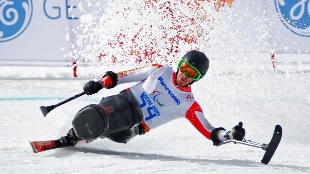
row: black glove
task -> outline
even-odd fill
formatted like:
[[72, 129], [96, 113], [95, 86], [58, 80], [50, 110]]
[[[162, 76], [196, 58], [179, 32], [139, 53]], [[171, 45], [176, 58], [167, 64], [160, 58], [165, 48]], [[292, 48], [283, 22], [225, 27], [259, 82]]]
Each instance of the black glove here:
[[103, 88], [103, 86], [100, 82], [90, 81], [86, 83], [83, 88], [84, 92], [88, 95], [91, 95], [96, 93]]
[[213, 141], [213, 145], [218, 146], [223, 140], [224, 139], [229, 140], [233, 140], [233, 139], [241, 141], [244, 139], [245, 134], [245, 130], [246, 129], [242, 128], [243, 123], [242, 122], [238, 122], [240, 123], [234, 127], [233, 127], [231, 131], [227, 131], [223, 128], [222, 127], [216, 128], [211, 132], [211, 140]]
[[233, 138], [233, 139], [241, 141], [244, 139], [245, 135], [245, 129], [241, 126], [243, 126], [243, 123], [241, 122], [239, 122], [237, 126], [236, 124], [236, 126], [232, 128], [231, 134]]

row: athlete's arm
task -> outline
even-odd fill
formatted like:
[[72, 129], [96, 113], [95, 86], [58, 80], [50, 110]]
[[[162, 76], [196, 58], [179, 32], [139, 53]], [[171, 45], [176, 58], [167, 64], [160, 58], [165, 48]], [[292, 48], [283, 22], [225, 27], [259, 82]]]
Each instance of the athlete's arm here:
[[106, 73], [99, 82], [101, 82], [105, 88], [112, 88], [119, 84], [134, 82], [137, 82], [145, 80], [151, 73], [158, 69], [162, 67], [162, 66], [158, 64], [154, 64], [151, 66], [147, 66], [136, 68], [129, 70], [125, 71], [121, 71], [116, 73], [112, 71], [110, 71], [106, 72]]
[[121, 71], [117, 73], [118, 78], [118, 82], [117, 84], [127, 83], [134, 82], [138, 82], [144, 80], [153, 72], [162, 66], [158, 64], [154, 64], [151, 66], [146, 66], [133, 69], [125, 71]]
[[204, 116], [203, 112], [201, 108], [197, 102], [194, 102], [193, 104], [186, 113], [186, 117], [198, 131], [206, 137], [206, 138], [211, 140], [211, 133], [214, 128], [208, 121]]

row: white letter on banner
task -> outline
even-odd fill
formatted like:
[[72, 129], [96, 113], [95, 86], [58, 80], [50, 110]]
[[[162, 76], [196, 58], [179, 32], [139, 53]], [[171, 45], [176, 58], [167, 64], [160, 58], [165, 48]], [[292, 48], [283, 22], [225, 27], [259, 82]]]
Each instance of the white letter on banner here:
[[[300, 1], [294, 5], [290, 11], [290, 17], [294, 20], [299, 20], [304, 14], [305, 11], [306, 13], [306, 2], [309, 0], [302, 0]], [[294, 15], [294, 11], [295, 13], [299, 7], [300, 9], [300, 10], [298, 14], [299, 15]], [[309, 1], [308, 4], [308, 10], [307, 10], [309, 13]]]
[[310, 17], [310, 0], [308, 3], [308, 8], [307, 6], [308, 10], [308, 14]]
[[[1, 22], [6, 25], [14, 25], [17, 21], [19, 17], [17, 10], [13, 8], [9, 8], [8, 10], [4, 12], [4, 8], [7, 6], [12, 5], [15, 3], [13, 2], [7, 1], [1, 2], [0, 0], [0, 14], [4, 14], [2, 15], [0, 15], [0, 22]], [[9, 18], [11, 18], [11, 13], [13, 13], [13, 19], [12, 21], [8, 21], [4, 19], [4, 15], [5, 16]]]

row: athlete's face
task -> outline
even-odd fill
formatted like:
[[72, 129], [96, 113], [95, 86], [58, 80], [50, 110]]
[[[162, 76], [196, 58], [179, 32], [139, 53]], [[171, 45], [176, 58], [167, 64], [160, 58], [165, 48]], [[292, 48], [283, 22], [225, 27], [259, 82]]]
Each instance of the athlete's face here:
[[177, 74], [176, 82], [178, 85], [185, 86], [193, 82], [193, 79], [188, 77], [185, 72], [183, 72], [179, 70]]
[[178, 65], [178, 69], [179, 69], [177, 76], [177, 80], [176, 81], [178, 85], [185, 86], [193, 82], [195, 78], [196, 79], [199, 79], [201, 75], [200, 74], [196, 69], [189, 65], [186, 61], [182, 60], [181, 60]]

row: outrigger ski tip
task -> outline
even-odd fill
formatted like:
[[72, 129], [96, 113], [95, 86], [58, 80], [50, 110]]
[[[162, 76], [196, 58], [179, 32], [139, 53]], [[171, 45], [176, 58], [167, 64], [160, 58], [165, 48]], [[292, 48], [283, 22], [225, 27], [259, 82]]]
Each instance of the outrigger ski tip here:
[[281, 140], [282, 136], [282, 127], [280, 125], [276, 125], [274, 132], [274, 133], [270, 142], [268, 145], [268, 146], [262, 160], [261, 161], [262, 163], [267, 165], [271, 159], [275, 152]]
[[281, 140], [282, 134], [282, 128], [280, 125], [276, 125], [275, 128], [273, 135], [269, 144], [261, 143], [254, 142], [250, 140], [245, 140], [245, 139], [241, 141], [235, 140], [229, 140], [221, 142], [219, 145], [221, 145], [229, 143], [241, 144], [250, 146], [260, 148], [266, 151], [261, 161], [262, 163], [267, 165], [271, 159], [275, 152]]

